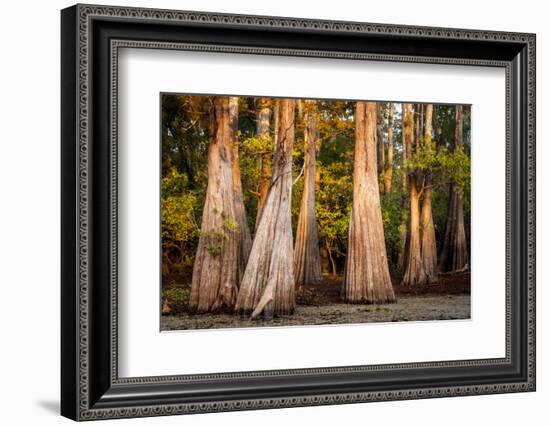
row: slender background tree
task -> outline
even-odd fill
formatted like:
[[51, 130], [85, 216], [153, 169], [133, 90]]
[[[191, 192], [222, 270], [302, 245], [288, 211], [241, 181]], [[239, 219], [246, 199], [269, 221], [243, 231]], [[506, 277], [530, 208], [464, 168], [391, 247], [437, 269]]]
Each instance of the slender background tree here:
[[267, 98], [258, 98], [256, 101], [256, 134], [262, 148], [261, 157], [261, 164], [260, 179], [258, 191], [258, 203], [256, 219], [256, 227], [257, 227], [261, 213], [267, 197], [271, 180], [271, 165], [273, 158], [273, 150], [271, 142], [270, 130], [271, 108], [271, 101]]
[[[448, 212], [440, 258], [440, 267], [443, 272], [448, 272], [464, 270], [468, 265], [468, 255], [464, 223], [463, 189], [457, 182], [451, 182], [449, 192]], [[459, 105], [455, 107], [455, 128], [453, 150], [456, 153], [461, 153], [463, 149], [463, 107]]]
[[391, 191], [393, 172], [393, 154], [394, 150], [393, 143], [393, 104], [389, 103], [387, 107], [387, 113], [388, 117], [387, 126], [387, 149], [385, 158], [384, 175], [384, 192], [387, 196]]
[[229, 97], [229, 122], [232, 147], [232, 157], [231, 159], [236, 221], [237, 227], [239, 249], [239, 272], [238, 281], [243, 276], [248, 258], [251, 248], [252, 243], [250, 231], [248, 226], [245, 208], [243, 198], [243, 193], [240, 169], [239, 152], [238, 127], [238, 123], [239, 97]]
[[[420, 194], [418, 186], [418, 177], [415, 169], [407, 166], [409, 178], [409, 242], [407, 250], [406, 268], [403, 279], [403, 285], [408, 286], [421, 285], [427, 283], [427, 277], [424, 268], [421, 252], [420, 208]], [[417, 129], [414, 128], [413, 108], [411, 104], [403, 104], [405, 145], [410, 152], [418, 155], [420, 151], [419, 134], [418, 129], [420, 125], [420, 121], [417, 117], [416, 122]], [[420, 113], [415, 116], [420, 117]]]
[[[431, 171], [426, 167], [423, 178], [422, 193], [421, 216], [420, 222], [421, 226], [421, 253], [423, 265], [423, 269], [426, 276], [426, 282], [434, 282], [437, 278], [437, 254], [435, 229], [432, 211], [433, 184]], [[422, 148], [426, 157], [431, 158], [435, 153], [435, 148], [432, 137], [433, 125], [432, 127], [433, 104], [427, 104], [423, 106], [424, 125], [423, 129]]]
[[402, 143], [400, 168], [401, 174], [401, 201], [400, 206], [401, 210], [399, 226], [399, 241], [397, 263], [397, 271], [401, 273], [405, 272], [407, 253], [408, 241], [407, 220], [408, 216], [407, 207], [408, 175], [406, 170], [407, 162], [410, 158], [412, 153], [411, 140], [412, 142], [412, 119], [410, 110], [408, 110], [406, 115], [405, 104], [401, 104], [402, 114]]
[[307, 284], [318, 284], [323, 280], [321, 267], [316, 212], [315, 194], [316, 190], [316, 144], [319, 138], [318, 125], [318, 113], [316, 101], [306, 101], [304, 107], [304, 119], [305, 123], [304, 134], [304, 181], [297, 227], [294, 260], [296, 284], [300, 286]]

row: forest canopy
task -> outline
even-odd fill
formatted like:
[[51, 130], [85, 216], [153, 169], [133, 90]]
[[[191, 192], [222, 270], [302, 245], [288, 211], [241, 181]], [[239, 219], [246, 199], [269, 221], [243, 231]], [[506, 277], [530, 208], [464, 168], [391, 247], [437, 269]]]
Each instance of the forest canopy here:
[[162, 264], [163, 289], [183, 288], [192, 312], [234, 311], [254, 315], [280, 315], [292, 313], [299, 286], [320, 283], [328, 277], [342, 280], [342, 300], [352, 303], [382, 303], [395, 301], [391, 280], [398, 279], [403, 285], [420, 286], [436, 281], [439, 274], [469, 269], [470, 213], [470, 105], [423, 104], [302, 99], [177, 95], [163, 94], [162, 99], [162, 173], [161, 180]]

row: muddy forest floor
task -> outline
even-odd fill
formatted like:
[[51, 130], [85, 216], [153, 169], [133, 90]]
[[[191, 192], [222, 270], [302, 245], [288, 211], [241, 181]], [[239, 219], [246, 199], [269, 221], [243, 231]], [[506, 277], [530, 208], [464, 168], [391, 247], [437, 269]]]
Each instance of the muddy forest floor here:
[[323, 284], [307, 286], [297, 293], [297, 305], [294, 315], [266, 320], [260, 318], [252, 321], [245, 317], [229, 314], [206, 314], [194, 315], [184, 311], [176, 313], [161, 315], [161, 330], [178, 330], [259, 327], [302, 325], [318, 325], [383, 322], [465, 319], [470, 318], [470, 273], [460, 273], [452, 275], [440, 275], [437, 283], [420, 288], [409, 288], [401, 286], [398, 279], [393, 280], [397, 303], [382, 305], [348, 304], [342, 303], [340, 299], [341, 277], [325, 277]]

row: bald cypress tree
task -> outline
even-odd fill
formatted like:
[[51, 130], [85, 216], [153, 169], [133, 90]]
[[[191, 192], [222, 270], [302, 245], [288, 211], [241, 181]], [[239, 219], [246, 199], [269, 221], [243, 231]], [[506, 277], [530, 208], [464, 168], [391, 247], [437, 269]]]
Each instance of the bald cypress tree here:
[[272, 170], [273, 172], [269, 192], [259, 220], [247, 266], [241, 284], [235, 307], [236, 313], [251, 314], [251, 319], [261, 315], [268, 318], [293, 313], [295, 306], [295, 286], [293, 246], [290, 208], [292, 184], [292, 157], [295, 128], [295, 101], [291, 99], [279, 99], [277, 140]]
[[296, 238], [294, 258], [296, 285], [300, 286], [306, 284], [319, 284], [322, 280], [322, 274], [320, 257], [318, 231], [317, 227], [315, 198], [316, 160], [316, 143], [318, 139], [318, 114], [316, 101], [311, 101], [304, 102], [304, 119], [305, 123], [304, 134], [304, 182], [300, 206], [300, 210], [296, 232]]
[[[465, 269], [468, 265], [468, 255], [464, 225], [464, 215], [463, 198], [461, 188], [454, 183], [451, 183], [449, 192], [448, 211], [447, 218], [439, 263], [440, 270], [443, 272], [451, 272]], [[463, 149], [463, 108], [460, 104], [455, 107], [455, 130], [453, 146], [453, 151], [456, 152]]]
[[[433, 218], [432, 209], [433, 187], [432, 176], [429, 170], [424, 173], [422, 194], [421, 213], [420, 225], [421, 229], [421, 253], [423, 265], [423, 269], [426, 276], [426, 282], [434, 282], [437, 278], [437, 253], [434, 222]], [[429, 155], [433, 154], [432, 133], [433, 125], [432, 127], [433, 105], [427, 103], [424, 107], [424, 120], [423, 135], [421, 143], [424, 151]]]
[[215, 311], [221, 309], [231, 309], [234, 305], [238, 288], [239, 246], [240, 239], [235, 204], [232, 166], [233, 146], [233, 139], [230, 108], [230, 101], [228, 97], [213, 97], [209, 115], [208, 180], [199, 241], [193, 269], [190, 302], [191, 311], [199, 313]]
[[[409, 243], [407, 248], [405, 264], [405, 272], [403, 278], [403, 285], [410, 286], [426, 284], [427, 280], [427, 276], [425, 272], [421, 249], [422, 245], [420, 223], [420, 191], [419, 187], [418, 176], [415, 170], [407, 170], [409, 181]], [[418, 126], [415, 130], [415, 124], [420, 127], [420, 121], [413, 118], [413, 108], [411, 104], [403, 104], [404, 136], [408, 150], [411, 154], [419, 152], [419, 137]]]
[[406, 120], [406, 109], [405, 104], [402, 104], [402, 112], [401, 116], [402, 126], [402, 139], [401, 162], [401, 222], [399, 226], [399, 232], [400, 236], [399, 243], [399, 248], [397, 262], [397, 270], [401, 273], [405, 273], [406, 263], [406, 258], [408, 238], [407, 225], [407, 210], [406, 210], [408, 194], [407, 195], [408, 185], [408, 175], [406, 171], [407, 160], [410, 159], [412, 152], [411, 141], [412, 143], [412, 117], [410, 117], [410, 110], [408, 120]]
[[387, 123], [388, 129], [387, 128], [388, 140], [385, 160], [384, 173], [383, 175], [384, 193], [388, 195], [391, 191], [393, 171], [393, 155], [394, 151], [393, 146], [393, 104], [389, 102], [388, 107], [388, 119]]
[[349, 226], [348, 249], [342, 294], [343, 300], [350, 303], [384, 303], [396, 301], [390, 277], [386, 251], [381, 209], [377, 168], [377, 103], [357, 101], [355, 111], [355, 142], [353, 168], [353, 197], [351, 214]]
[[243, 198], [243, 194], [239, 156], [238, 127], [238, 119], [239, 97], [229, 97], [229, 120], [232, 151], [232, 173], [235, 209], [237, 227], [239, 250], [239, 281], [243, 274], [251, 248], [252, 243], [250, 231], [248, 226]]
[[256, 229], [269, 191], [271, 179], [271, 164], [273, 160], [273, 152], [270, 141], [270, 122], [272, 114], [272, 106], [269, 98], [258, 98], [256, 101], [256, 137], [261, 140], [264, 148], [260, 158], [261, 164], [260, 177], [260, 181], [258, 189], [258, 203], [256, 219]]

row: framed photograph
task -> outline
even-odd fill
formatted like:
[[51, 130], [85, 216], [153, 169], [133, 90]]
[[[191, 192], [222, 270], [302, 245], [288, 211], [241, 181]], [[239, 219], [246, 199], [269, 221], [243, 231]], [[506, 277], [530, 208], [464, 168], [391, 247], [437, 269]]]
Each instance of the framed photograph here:
[[87, 5], [77, 5], [61, 11], [62, 85], [62, 342], [61, 413], [76, 420], [150, 416], [529, 391], [535, 391], [535, 35], [531, 34]]

